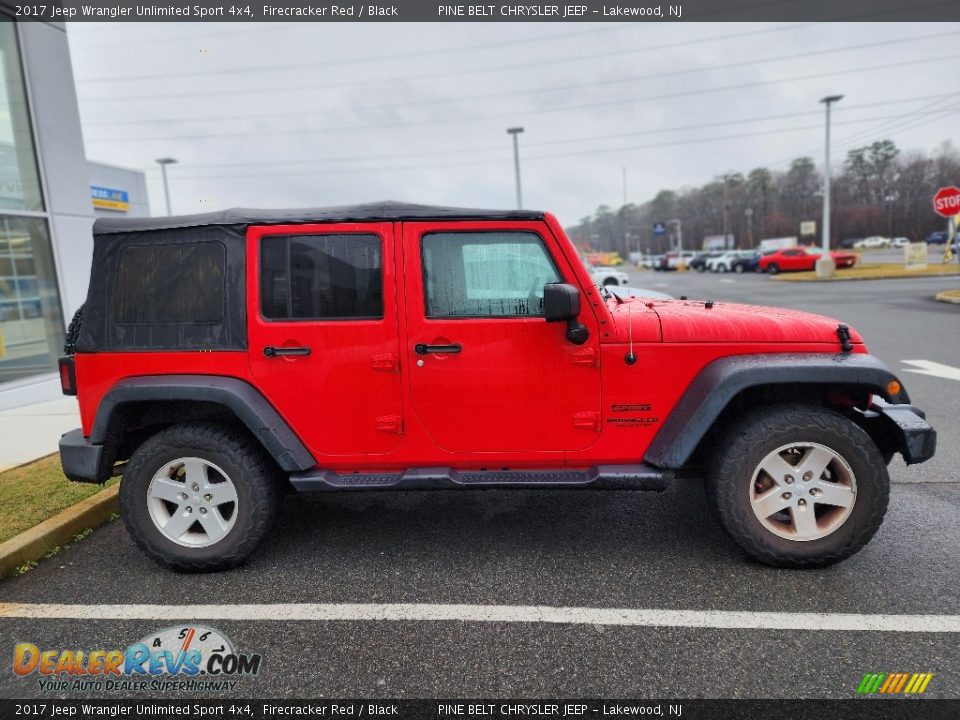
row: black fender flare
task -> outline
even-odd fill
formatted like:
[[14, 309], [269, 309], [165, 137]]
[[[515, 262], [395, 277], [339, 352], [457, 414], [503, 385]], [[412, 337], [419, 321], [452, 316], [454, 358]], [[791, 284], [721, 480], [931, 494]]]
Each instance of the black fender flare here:
[[303, 443], [277, 411], [256, 388], [241, 379], [224, 376], [182, 375], [128, 377], [118, 382], [105, 395], [99, 405], [89, 440], [90, 444], [104, 444], [107, 440], [111, 422], [116, 412], [125, 404], [155, 401], [198, 401], [218, 404], [230, 410], [274, 459], [285, 472], [302, 472], [316, 467], [316, 461]]
[[661, 468], [679, 469], [688, 461], [700, 442], [729, 403], [741, 392], [752, 387], [775, 385], [827, 385], [866, 388], [893, 404], [910, 404], [909, 397], [901, 385], [899, 392], [893, 395], [888, 392], [888, 383], [898, 380], [887, 366], [874, 356], [861, 353], [773, 353], [729, 356], [712, 361], [697, 374], [663, 423], [644, 455], [645, 462]]

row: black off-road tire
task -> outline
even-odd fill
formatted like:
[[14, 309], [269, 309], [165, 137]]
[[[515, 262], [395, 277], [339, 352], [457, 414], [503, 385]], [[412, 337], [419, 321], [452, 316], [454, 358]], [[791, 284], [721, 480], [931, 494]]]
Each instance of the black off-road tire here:
[[[224, 425], [205, 423], [191, 423], [170, 427], [152, 436], [135, 451], [124, 469], [119, 493], [121, 516], [128, 532], [140, 549], [157, 563], [174, 570], [185, 572], [208, 572], [228, 569], [241, 565], [259, 545], [273, 524], [281, 492], [279, 471], [255, 440], [242, 431]], [[164, 464], [181, 457], [197, 457], [214, 464], [223, 470], [233, 483], [237, 492], [236, 519], [231, 530], [215, 545], [199, 548], [178, 545], [163, 535], [154, 523], [148, 510], [147, 491], [153, 476]]]
[[78, 339], [83, 319], [85, 304], [82, 304], [75, 313], [67, 329], [65, 338], [64, 355], [74, 355], [76, 344]]
[[[889, 475], [881, 453], [866, 432], [839, 413], [822, 407], [792, 404], [758, 409], [747, 414], [720, 435], [715, 445], [706, 483], [707, 498], [722, 527], [745, 552], [766, 564], [787, 568], [811, 568], [831, 565], [855, 554], [872, 538], [882, 523], [889, 501]], [[856, 478], [856, 498], [850, 515], [836, 530], [822, 538], [805, 541], [793, 540], [776, 535], [762, 524], [752, 509], [750, 496], [753, 474], [762, 460], [775, 449], [794, 442], [814, 442], [826, 446], [842, 457], [851, 468]]]

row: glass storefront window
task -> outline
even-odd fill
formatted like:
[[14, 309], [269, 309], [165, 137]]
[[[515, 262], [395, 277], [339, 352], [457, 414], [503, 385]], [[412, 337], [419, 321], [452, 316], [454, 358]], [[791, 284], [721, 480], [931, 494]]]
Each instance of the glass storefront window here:
[[0, 383], [49, 372], [55, 369], [63, 336], [63, 327], [52, 255], [45, 220], [34, 218], [21, 218], [10, 216], [0, 216]]
[[0, 20], [0, 210], [19, 210], [38, 211], [43, 210], [39, 179], [22, 72], [14, 23], [7, 20]]

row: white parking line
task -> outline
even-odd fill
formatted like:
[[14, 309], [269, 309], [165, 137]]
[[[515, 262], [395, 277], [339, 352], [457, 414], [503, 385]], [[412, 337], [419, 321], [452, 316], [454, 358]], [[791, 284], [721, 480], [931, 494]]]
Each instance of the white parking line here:
[[91, 605], [0, 603], [0, 618], [106, 620], [152, 620], [161, 621], [192, 620], [281, 621], [374, 621], [534, 623], [726, 629], [951, 633], [960, 633], [960, 615], [913, 615], [771, 612], [705, 610], [621, 609], [535, 606], [415, 604], [252, 604], [220, 605]]
[[960, 381], [960, 368], [955, 367], [927, 360], [902, 360], [904, 364], [916, 366], [913, 368], [904, 368], [905, 371], [920, 374]]

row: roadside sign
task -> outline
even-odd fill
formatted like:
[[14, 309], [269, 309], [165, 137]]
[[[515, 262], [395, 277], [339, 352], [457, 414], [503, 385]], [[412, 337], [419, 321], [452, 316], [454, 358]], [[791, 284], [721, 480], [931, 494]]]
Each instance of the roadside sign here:
[[653, 234], [658, 236], [666, 234], [666, 226], [663, 222], [658, 222], [653, 224]]
[[926, 242], [914, 242], [904, 246], [904, 266], [907, 271], [917, 271], [926, 269], [928, 262], [928, 246]]
[[804, 221], [800, 223], [800, 236], [812, 236], [816, 235], [816, 221]]
[[933, 199], [934, 210], [943, 217], [948, 218], [953, 217], [960, 214], [960, 189], [955, 186], [948, 186], [940, 189], [935, 195]]

